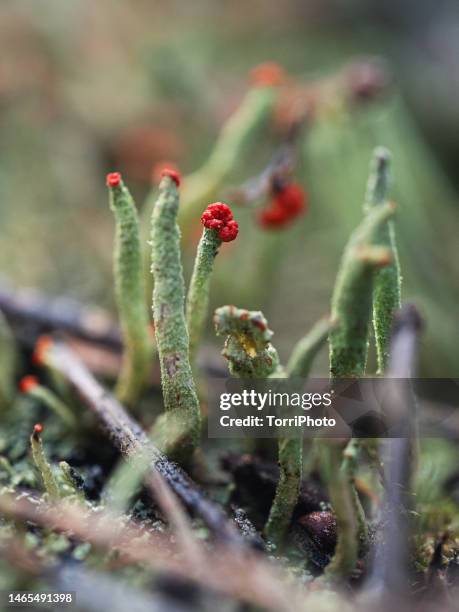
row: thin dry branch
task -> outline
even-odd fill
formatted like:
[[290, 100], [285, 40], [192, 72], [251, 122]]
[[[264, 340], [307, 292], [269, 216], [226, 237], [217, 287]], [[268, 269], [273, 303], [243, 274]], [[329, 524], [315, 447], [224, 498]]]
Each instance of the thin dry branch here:
[[239, 547], [247, 548], [248, 541], [243, 538], [234, 525], [228, 518], [220, 506], [210, 500], [185, 472], [156, 448], [140, 425], [126, 412], [124, 408], [93, 376], [74, 353], [62, 343], [55, 342], [48, 352], [47, 359], [52, 367], [61, 373], [95, 415], [113, 443], [126, 458], [132, 458], [139, 453], [151, 456], [151, 471], [146, 475], [145, 482], [155, 496], [157, 485], [152, 474], [156, 471], [160, 474], [189, 511], [200, 517], [218, 538]]
[[74, 300], [64, 297], [50, 297], [38, 291], [30, 289], [13, 289], [4, 281], [0, 281], [0, 309], [13, 327], [26, 325], [29, 337], [31, 328], [35, 331], [36, 336], [54, 331], [63, 331], [73, 336], [117, 351], [121, 351], [122, 345], [120, 330], [108, 313], [97, 307], [84, 305]]
[[422, 326], [420, 315], [413, 305], [405, 305], [396, 315], [391, 342], [390, 357], [387, 375], [388, 399], [387, 406], [395, 420], [402, 424], [402, 431], [395, 432], [398, 437], [388, 438], [381, 443], [380, 451], [384, 471], [385, 497], [381, 520], [381, 533], [375, 552], [375, 560], [368, 583], [367, 593], [379, 601], [386, 601], [391, 598], [403, 598], [408, 595], [410, 581], [408, 573], [410, 492], [414, 459], [416, 434], [416, 405], [414, 395], [407, 381], [414, 376], [416, 371], [419, 336]]

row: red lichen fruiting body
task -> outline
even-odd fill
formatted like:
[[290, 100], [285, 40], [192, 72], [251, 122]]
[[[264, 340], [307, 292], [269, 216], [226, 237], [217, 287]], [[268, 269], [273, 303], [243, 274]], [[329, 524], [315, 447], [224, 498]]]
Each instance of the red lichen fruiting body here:
[[268, 208], [261, 211], [258, 216], [258, 221], [261, 226], [265, 228], [279, 228], [289, 224], [306, 209], [307, 203], [307, 195], [299, 183], [288, 183], [286, 184], [277, 184], [273, 185], [274, 196]]
[[179, 181], [180, 179], [180, 173], [177, 165], [172, 161], [163, 160], [156, 163], [152, 166], [151, 173], [151, 181], [154, 186], [161, 180], [163, 171], [167, 169], [167, 170], [174, 171], [179, 175]]
[[297, 215], [305, 209], [306, 195], [302, 187], [297, 182], [288, 184], [275, 195], [275, 204], [282, 208], [283, 210], [287, 211], [290, 216]]
[[161, 172], [161, 178], [168, 177], [175, 182], [176, 186], [179, 187], [181, 183], [181, 177], [180, 172], [176, 169], [174, 169], [169, 167], [167, 168], [163, 168]]
[[41, 433], [42, 433], [43, 429], [43, 425], [41, 423], [37, 423], [36, 425], [35, 423], [33, 430], [33, 434], [37, 435]]
[[32, 375], [29, 375], [22, 378], [19, 383], [19, 388], [22, 393], [27, 393], [40, 384], [38, 380], [37, 377], [36, 377]]
[[285, 210], [280, 207], [276, 206], [270, 206], [270, 207], [261, 211], [258, 215], [258, 221], [261, 226], [265, 228], [272, 228], [281, 227], [287, 224], [291, 221], [291, 218]]
[[119, 186], [121, 182], [122, 178], [120, 173], [118, 172], [113, 172], [106, 175], [106, 184], [109, 188], [113, 188]]
[[231, 242], [237, 237], [239, 229], [238, 224], [235, 220], [232, 220], [227, 223], [219, 230], [218, 235], [220, 239], [224, 242]]
[[213, 229], [218, 229], [208, 224], [214, 220], [222, 221], [223, 223], [227, 223], [233, 219], [233, 214], [229, 206], [221, 202], [217, 202], [209, 205], [201, 216], [201, 220], [204, 226]]
[[238, 223], [233, 218], [233, 214], [229, 206], [221, 202], [216, 202], [208, 206], [201, 217], [201, 222], [206, 228], [214, 230], [218, 232], [218, 235], [222, 241], [229, 242], [235, 239], [238, 233]]
[[254, 67], [250, 73], [251, 82], [257, 86], [278, 86], [285, 82], [286, 78], [285, 70], [277, 62], [264, 62]]
[[36, 343], [34, 351], [32, 358], [32, 362], [36, 365], [40, 366], [44, 364], [47, 351], [51, 348], [53, 341], [50, 336], [43, 335], [39, 337]]

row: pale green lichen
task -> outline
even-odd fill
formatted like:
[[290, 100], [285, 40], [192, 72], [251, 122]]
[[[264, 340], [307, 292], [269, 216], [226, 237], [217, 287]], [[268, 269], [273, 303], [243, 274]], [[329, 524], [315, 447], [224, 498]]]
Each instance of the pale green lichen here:
[[330, 332], [336, 323], [328, 317], [324, 317], [317, 322], [312, 328], [294, 347], [286, 367], [287, 374], [291, 377], [308, 378], [312, 364], [318, 352], [325, 343], [328, 338]]
[[52, 468], [47, 459], [44, 450], [40, 433], [41, 430], [37, 430], [37, 426], [36, 426], [30, 438], [31, 449], [33, 460], [37, 469], [40, 474], [44, 487], [50, 498], [54, 501], [60, 498], [60, 493], [59, 488], [53, 473]]
[[354, 488], [350, 485], [348, 472], [342, 468], [342, 447], [338, 441], [328, 441], [320, 446], [320, 463], [322, 476], [327, 485], [331, 504], [336, 518], [337, 530], [337, 543], [333, 557], [325, 570], [324, 576], [326, 580], [337, 581], [347, 579], [355, 568], [359, 550], [358, 535], [358, 527], [355, 515], [354, 500]]
[[[392, 262], [392, 250], [385, 245], [380, 244], [380, 230], [393, 215], [395, 208], [392, 203], [385, 203], [380, 206], [372, 207], [351, 237], [345, 250], [336, 282], [332, 300], [332, 317], [337, 320], [337, 324], [330, 334], [330, 373], [332, 379], [364, 376], [367, 360], [369, 331], [373, 302], [374, 277], [376, 271]], [[342, 449], [335, 442], [325, 441], [321, 446], [321, 459], [324, 477], [327, 483], [331, 502], [337, 519], [337, 544], [334, 555], [326, 570], [326, 577], [334, 580], [347, 578], [354, 568], [357, 561], [359, 547], [367, 537], [365, 518], [354, 485], [354, 469], [355, 463], [352, 459], [359, 449], [359, 443], [351, 441], [346, 448], [343, 461]], [[374, 192], [381, 190], [379, 185]]]
[[205, 227], [197, 249], [197, 254], [187, 296], [186, 311], [186, 319], [189, 336], [189, 342], [190, 360], [192, 365], [194, 364], [199, 343], [203, 330], [208, 312], [210, 284], [214, 261], [222, 242], [216, 231]]
[[250, 311], [230, 305], [218, 308], [215, 312], [214, 317], [215, 330], [218, 336], [226, 336], [225, 343], [222, 354], [228, 362], [228, 366], [231, 374], [241, 378], [266, 378], [274, 374], [279, 367], [279, 357], [277, 352], [270, 342], [273, 335], [262, 312], [258, 311]]
[[27, 392], [28, 395], [35, 398], [41, 402], [54, 413], [62, 419], [69, 427], [73, 428], [78, 424], [75, 416], [69, 407], [51, 390], [39, 384], [37, 384], [30, 388]]
[[153, 304], [153, 315], [158, 352], [160, 360], [164, 407], [169, 416], [167, 427], [175, 430], [179, 427], [181, 435], [176, 439], [170, 440], [171, 451], [185, 460], [189, 459], [199, 442], [200, 432], [200, 407], [189, 359], [189, 342], [185, 319], [184, 305], [185, 289], [180, 250], [180, 232], [176, 221], [179, 204], [179, 195], [176, 183], [168, 175], [162, 179], [159, 189], [159, 196], [153, 211], [151, 231], [152, 253], [152, 272], [154, 277]]
[[369, 325], [371, 320], [374, 271], [391, 263], [392, 254], [390, 249], [377, 243], [378, 233], [380, 229], [394, 213], [396, 207], [391, 203], [385, 203], [369, 212], [352, 235], [344, 252], [336, 281], [332, 299], [332, 318], [338, 322], [330, 334], [330, 371], [332, 378], [350, 378], [362, 376], [365, 371], [368, 349]]
[[114, 271], [116, 298], [123, 335], [124, 347], [123, 363], [117, 386], [117, 395], [121, 401], [132, 405], [137, 401], [148, 382], [153, 356], [153, 346], [148, 327], [149, 323], [148, 312], [145, 302], [145, 288], [137, 211], [133, 199], [125, 185], [120, 179], [119, 184], [110, 187], [110, 206], [115, 216], [116, 228], [114, 255]]
[[[373, 322], [377, 355], [378, 373], [383, 373], [387, 365], [389, 354], [390, 338], [394, 314], [401, 306], [401, 273], [395, 237], [395, 230], [393, 222], [390, 218], [386, 223], [381, 225], [377, 233], [376, 239], [379, 244], [388, 248], [392, 255], [392, 262], [380, 270], [376, 272], [374, 279], [373, 306]], [[381, 146], [374, 151], [367, 188], [364, 209], [368, 214], [375, 207], [380, 206], [386, 203], [390, 180], [390, 152]]]
[[[279, 363], [279, 358], [276, 350], [271, 343], [272, 333], [262, 312], [256, 311], [249, 311], [231, 306], [225, 306], [216, 310], [214, 320], [217, 334], [227, 336], [222, 354], [228, 361], [231, 374], [243, 378], [286, 378], [286, 372]], [[295, 436], [281, 437], [278, 444], [278, 459], [280, 471], [275, 496], [264, 532], [269, 540], [277, 546], [281, 546], [290, 523], [293, 511], [298, 499], [302, 475], [302, 453], [303, 443], [302, 434], [300, 430]]]
[[[295, 437], [283, 437], [279, 439], [278, 450], [278, 457], [280, 469], [280, 475], [273, 501], [265, 528], [265, 533], [270, 540], [278, 546], [283, 543], [299, 495], [302, 477], [303, 459], [303, 441], [302, 430]], [[332, 323], [329, 318], [323, 318], [298, 342], [293, 351], [286, 368], [286, 374], [291, 378], [298, 378], [307, 379], [313, 362], [319, 351], [324, 345], [328, 337], [329, 332], [332, 327]]]

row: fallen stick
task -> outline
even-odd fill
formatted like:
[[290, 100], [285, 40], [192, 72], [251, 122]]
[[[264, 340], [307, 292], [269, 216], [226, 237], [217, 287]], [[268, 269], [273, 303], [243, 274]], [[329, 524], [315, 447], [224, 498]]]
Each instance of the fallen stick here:
[[[175, 462], [171, 461], [156, 448], [140, 425], [126, 412], [124, 408], [93, 376], [74, 353], [62, 343], [53, 342], [46, 352], [45, 361], [54, 369], [61, 373], [95, 415], [113, 443], [126, 458], [132, 459], [141, 453], [151, 457], [151, 470], [155, 470], [160, 474], [190, 512], [203, 520], [216, 537], [230, 544], [247, 547], [247, 542], [218, 505], [211, 501], [184, 471]], [[148, 488], [155, 494], [157, 487], [151, 471], [144, 479]], [[259, 547], [259, 541], [253, 542]]]
[[0, 281], [0, 309], [13, 327], [26, 325], [30, 335], [30, 326], [36, 326], [36, 336], [54, 331], [64, 331], [76, 337], [121, 352], [122, 344], [120, 330], [109, 314], [97, 307], [84, 305], [74, 300], [64, 297], [49, 297], [40, 292], [30, 289], [13, 289], [4, 281]]

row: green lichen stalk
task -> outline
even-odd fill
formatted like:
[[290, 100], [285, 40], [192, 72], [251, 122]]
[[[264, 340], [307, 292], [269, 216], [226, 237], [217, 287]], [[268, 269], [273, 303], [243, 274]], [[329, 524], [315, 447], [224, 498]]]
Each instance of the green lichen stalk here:
[[186, 318], [189, 335], [190, 362], [194, 363], [197, 349], [203, 330], [208, 310], [210, 285], [212, 271], [215, 258], [221, 245], [221, 240], [218, 235], [214, 230], [205, 228], [199, 243], [196, 258], [187, 298]]
[[342, 466], [342, 446], [336, 441], [329, 441], [320, 447], [320, 460], [322, 475], [327, 483], [331, 504], [336, 518], [337, 528], [337, 542], [335, 551], [332, 559], [326, 568], [324, 576], [326, 580], [336, 581], [348, 579], [355, 567], [359, 548], [357, 519], [355, 515], [354, 498], [355, 491], [349, 480], [349, 474]]
[[46, 407], [54, 413], [71, 428], [77, 427], [77, 421], [75, 416], [69, 407], [51, 390], [38, 383], [34, 377], [25, 377], [20, 383], [23, 392], [43, 403]]
[[160, 361], [164, 406], [174, 430], [180, 427], [180, 437], [170, 441], [175, 457], [188, 460], [199, 442], [200, 428], [200, 407], [189, 359], [189, 342], [185, 319], [184, 304], [185, 290], [180, 251], [180, 232], [176, 221], [179, 204], [179, 195], [176, 180], [165, 174], [160, 184], [159, 196], [153, 211], [151, 235], [152, 247], [152, 271], [155, 282], [153, 293], [153, 314], [158, 352]]
[[107, 176], [107, 184], [110, 190], [110, 207], [115, 216], [116, 230], [114, 256], [114, 271], [116, 298], [123, 335], [124, 347], [123, 363], [116, 390], [120, 401], [131, 405], [137, 401], [148, 382], [153, 356], [153, 346], [148, 330], [148, 312], [145, 302], [145, 289], [137, 210], [130, 194], [117, 172]]
[[238, 231], [238, 226], [229, 207], [222, 203], [216, 203], [208, 206], [201, 218], [202, 222], [205, 227], [198, 246], [195, 262], [188, 293], [186, 307], [186, 319], [189, 336], [190, 361], [193, 367], [196, 356], [196, 353], [203, 331], [208, 311], [211, 277], [215, 258], [223, 241], [228, 242], [236, 238]]
[[358, 461], [362, 447], [362, 439], [354, 438], [349, 441], [343, 453], [343, 459], [341, 469], [348, 481], [348, 486], [350, 489], [352, 497], [352, 504], [356, 520], [359, 549], [365, 551], [368, 544], [368, 528], [363, 508], [360, 501], [355, 485], [355, 477], [358, 465]]
[[34, 430], [30, 438], [32, 456], [35, 464], [40, 474], [46, 491], [51, 499], [54, 501], [60, 498], [59, 488], [50, 465], [46, 457], [43, 446], [41, 437], [42, 427], [40, 424], [34, 425]]
[[292, 518], [293, 512], [297, 503], [300, 491], [302, 476], [303, 450], [303, 440], [301, 429], [294, 437], [283, 437], [279, 438], [278, 447], [278, 459], [280, 471], [274, 499], [270, 511], [264, 530], [266, 537], [279, 548], [282, 546]]
[[[225, 306], [216, 310], [214, 319], [217, 335], [226, 335], [226, 340], [222, 354], [228, 361], [231, 375], [243, 378], [285, 378], [286, 372], [279, 364], [279, 358], [276, 350], [270, 342], [273, 335], [263, 314], [258, 311], [249, 311], [231, 306]], [[280, 472], [275, 496], [265, 530], [266, 536], [277, 546], [281, 546], [290, 523], [293, 511], [298, 499], [302, 475], [302, 436], [300, 431], [295, 437], [280, 437], [278, 448], [278, 457]]]
[[334, 321], [328, 317], [324, 317], [318, 321], [306, 335], [295, 345], [286, 367], [287, 372], [290, 377], [308, 378], [312, 364], [318, 352], [325, 343], [328, 338], [330, 332], [334, 326]]
[[[299, 432], [298, 436], [279, 439], [278, 452], [280, 471], [280, 476], [275, 495], [265, 529], [265, 533], [270, 540], [279, 547], [283, 542], [291, 520], [292, 514], [298, 499], [302, 479], [303, 457], [303, 443], [302, 432]], [[317, 354], [326, 342], [332, 323], [328, 317], [317, 322], [310, 332], [298, 342], [293, 351], [286, 369], [287, 376], [307, 379], [311, 366]]]
[[[379, 231], [393, 214], [395, 209], [394, 205], [389, 202], [370, 210], [350, 239], [343, 256], [332, 299], [332, 316], [337, 322], [330, 335], [330, 373], [332, 379], [359, 377], [365, 375], [368, 347], [368, 340], [373, 300], [374, 275], [377, 270], [392, 262], [392, 254], [390, 249], [379, 244]], [[324, 478], [327, 483], [331, 502], [336, 515], [337, 525], [337, 543], [334, 555], [325, 572], [327, 579], [338, 580], [347, 578], [354, 568], [357, 561], [359, 546], [366, 538], [366, 528], [364, 514], [354, 486], [354, 462], [350, 460], [358, 450], [359, 446], [354, 447], [353, 440], [347, 447], [344, 456], [341, 447], [334, 442], [329, 441], [323, 444], [321, 450], [321, 459]]]
[[219, 308], [215, 311], [214, 318], [215, 329], [218, 336], [226, 336], [225, 344], [222, 353], [227, 362], [231, 375], [242, 378], [267, 378], [281, 371], [277, 352], [270, 342], [273, 335], [262, 312], [240, 309], [230, 304]]
[[374, 271], [390, 264], [392, 256], [390, 249], [377, 243], [378, 233], [380, 229], [394, 213], [396, 207], [391, 203], [387, 203], [370, 211], [352, 235], [343, 256], [332, 299], [332, 318], [338, 322], [330, 334], [330, 370], [332, 378], [350, 378], [364, 375], [367, 359], [369, 327], [371, 319]]
[[[383, 373], [387, 367], [391, 332], [394, 314], [401, 306], [401, 276], [395, 236], [394, 222], [390, 219], [379, 228], [377, 238], [378, 244], [387, 247], [392, 253], [392, 262], [376, 273], [374, 280], [373, 305], [373, 323], [375, 335], [378, 369], [378, 373]], [[370, 212], [374, 207], [380, 206], [387, 202], [387, 195], [389, 186], [390, 154], [388, 150], [379, 146], [374, 152], [370, 172], [364, 208], [366, 212]]]

